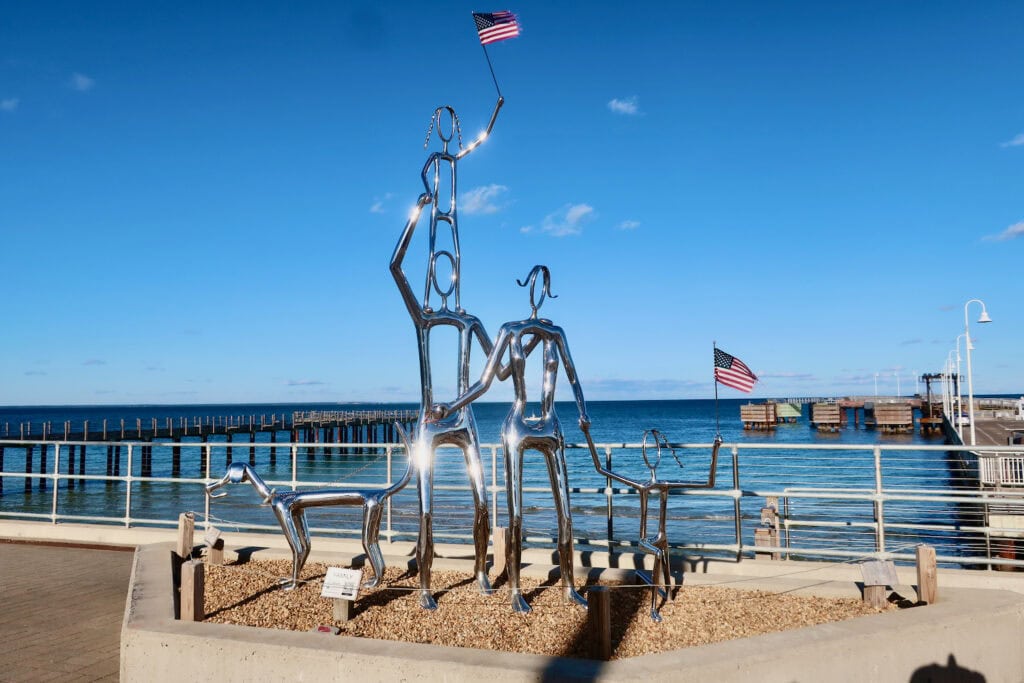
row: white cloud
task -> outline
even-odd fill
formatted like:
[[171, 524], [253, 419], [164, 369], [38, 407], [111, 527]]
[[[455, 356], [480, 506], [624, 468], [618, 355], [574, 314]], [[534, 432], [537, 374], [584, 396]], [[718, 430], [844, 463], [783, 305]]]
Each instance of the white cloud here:
[[314, 386], [323, 385], [326, 383], [318, 380], [306, 379], [294, 380], [290, 379], [285, 382], [285, 386]]
[[1010, 226], [1000, 233], [995, 235], [986, 236], [984, 239], [987, 241], [1004, 241], [1017, 238], [1024, 237], [1024, 221], [1021, 221]]
[[0, 100], [0, 111], [12, 112], [16, 110], [18, 106], [20, 100], [17, 98], [8, 98]]
[[478, 214], [492, 214], [501, 210], [505, 206], [494, 201], [509, 190], [506, 186], [494, 184], [474, 188], [462, 194], [460, 207], [462, 212], [469, 215]]
[[639, 114], [638, 99], [635, 95], [628, 98], [622, 99], [614, 98], [607, 103], [608, 108], [614, 113], [618, 114], [634, 116]]
[[1006, 142], [1000, 144], [1001, 147], [1009, 147], [1024, 146], [1024, 133], [1022, 133], [1017, 135], [1012, 139]]
[[594, 208], [586, 204], [567, 204], [557, 211], [548, 215], [543, 219], [540, 230], [553, 236], [558, 237], [581, 234], [584, 224], [592, 220], [595, 215]]
[[381, 214], [386, 212], [384, 204], [393, 198], [393, 193], [387, 193], [381, 197], [375, 197], [370, 209], [370, 213]]
[[634, 230], [640, 226], [640, 222], [635, 220], [624, 220], [618, 226], [620, 230]]
[[70, 85], [75, 91], [84, 92], [91, 90], [95, 84], [95, 80], [83, 74], [75, 73], [71, 76]]

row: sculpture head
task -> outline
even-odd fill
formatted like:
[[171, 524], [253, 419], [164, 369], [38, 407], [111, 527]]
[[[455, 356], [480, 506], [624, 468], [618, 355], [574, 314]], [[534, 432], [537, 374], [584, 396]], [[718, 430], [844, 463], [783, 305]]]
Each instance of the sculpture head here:
[[267, 487], [260, 476], [247, 463], [239, 462], [232, 462], [223, 477], [216, 482], [206, 485], [205, 492], [209, 498], [218, 498], [227, 495], [226, 491], [215, 493], [221, 488], [228, 484], [251, 483], [264, 498], [262, 505], [269, 505], [275, 491]]
[[[550, 273], [548, 268], [543, 265], [536, 265], [530, 272], [526, 279], [523, 281], [516, 280], [517, 284], [522, 287], [530, 286], [530, 300], [532, 312], [530, 316], [532, 320], [537, 318], [539, 310], [546, 297], [557, 298], [557, 296], [552, 294], [550, 290]], [[538, 276], [543, 274], [542, 287], [540, 295], [538, 300], [536, 293], [536, 280]]]
[[442, 142], [442, 153], [448, 153], [448, 144], [454, 136], [458, 135], [458, 148], [462, 149], [461, 127], [457, 116], [453, 108], [449, 105], [443, 105], [435, 109], [429, 125], [424, 144], [424, 150], [428, 147], [432, 132], [436, 126], [438, 136]]
[[[456, 303], [459, 299], [459, 270], [458, 259], [446, 250], [432, 252], [428, 269], [428, 296], [431, 286], [441, 299], [440, 310], [446, 310], [448, 297], [454, 292], [456, 296]], [[448, 260], [451, 271], [447, 287], [442, 287], [439, 282], [436, 265], [440, 257]], [[425, 303], [425, 308], [429, 308], [429, 297]]]

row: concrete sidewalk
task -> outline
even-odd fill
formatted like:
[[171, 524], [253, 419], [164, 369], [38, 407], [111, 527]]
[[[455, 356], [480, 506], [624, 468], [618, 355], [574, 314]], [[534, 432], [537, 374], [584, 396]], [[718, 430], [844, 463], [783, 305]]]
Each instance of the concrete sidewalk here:
[[133, 558], [133, 548], [111, 548], [13, 543], [0, 540], [0, 679], [7, 681], [118, 681], [120, 634]]

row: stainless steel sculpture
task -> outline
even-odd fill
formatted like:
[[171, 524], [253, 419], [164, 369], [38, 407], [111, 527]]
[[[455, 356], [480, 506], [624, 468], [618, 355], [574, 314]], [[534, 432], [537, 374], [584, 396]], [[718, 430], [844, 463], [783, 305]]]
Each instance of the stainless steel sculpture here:
[[[640, 500], [640, 535], [639, 544], [641, 549], [655, 557], [652, 577], [641, 570], [636, 571], [638, 578], [652, 587], [650, 616], [653, 621], [660, 622], [661, 618], [657, 608], [658, 597], [671, 597], [666, 588], [671, 584], [669, 551], [666, 530], [667, 504], [669, 490], [714, 488], [718, 453], [722, 442], [721, 436], [717, 434], [713, 443], [708, 479], [702, 482], [664, 481], [658, 479], [656, 469], [660, 463], [663, 448], [669, 450], [679, 466], [683, 466], [674, 449], [669, 446], [666, 438], [657, 430], [648, 430], [644, 432], [641, 448], [643, 460], [650, 473], [647, 482], [633, 479], [606, 469], [602, 466], [587, 426], [580, 425], [584, 432], [595, 467], [599, 473], [634, 489], [638, 492]], [[653, 491], [657, 493], [660, 501], [658, 530], [654, 538], [647, 535], [647, 527], [650, 495]], [[657, 450], [653, 463], [648, 455], [648, 437], [652, 439]]]
[[305, 515], [306, 508], [330, 506], [363, 506], [362, 545], [375, 575], [363, 585], [368, 588], [378, 586], [383, 577], [385, 565], [379, 545], [379, 530], [384, 503], [410, 481], [413, 470], [413, 452], [407, 434], [401, 424], [395, 424], [409, 458], [409, 464], [401, 479], [389, 487], [370, 489], [327, 489], [277, 492], [269, 487], [250, 465], [240, 462], [231, 463], [222, 479], [206, 486], [206, 495], [212, 498], [223, 497], [228, 492], [214, 493], [229, 483], [250, 483], [263, 498], [262, 505], [271, 507], [291, 549], [293, 562], [291, 577], [280, 579], [287, 591], [299, 586], [299, 574], [310, 552], [311, 546], [310, 534]]
[[[528, 319], [503, 324], [490, 352], [480, 380], [451, 403], [432, 406], [431, 417], [442, 425], [453, 412], [461, 411], [486, 392], [496, 375], [502, 380], [511, 373], [515, 395], [513, 405], [503, 424], [501, 437], [503, 445], [509, 521], [509, 532], [506, 543], [507, 568], [513, 608], [517, 612], [530, 612], [530, 607], [522, 596], [519, 573], [523, 535], [522, 520], [523, 454], [527, 449], [541, 452], [546, 459], [558, 521], [558, 546], [562, 585], [567, 600], [585, 607], [587, 602], [574, 588], [572, 520], [564, 452], [564, 439], [555, 409], [555, 391], [560, 359], [573, 390], [579, 412], [581, 429], [590, 425], [583, 394], [569, 350], [564, 331], [549, 320], [538, 318], [538, 311], [545, 298], [550, 296], [550, 274], [546, 266], [533, 267], [525, 283], [517, 281], [520, 286], [529, 286], [532, 312]], [[525, 373], [526, 357], [539, 345], [543, 348], [543, 373], [539, 417], [526, 417], [527, 394]], [[536, 279], [543, 274], [543, 282], [539, 299], [536, 295]], [[503, 368], [502, 359], [508, 351], [509, 364]]]
[[[427, 417], [434, 400], [429, 344], [431, 331], [437, 326], [452, 326], [458, 333], [457, 363], [458, 391], [464, 393], [469, 385], [470, 352], [474, 337], [485, 353], [490, 353], [492, 345], [481, 321], [461, 308], [460, 287], [460, 268], [461, 260], [456, 202], [457, 162], [478, 146], [490, 135], [504, 99], [499, 96], [486, 130], [466, 148], [462, 149], [460, 125], [454, 111], [449, 105], [435, 109], [427, 135], [426, 148], [435, 125], [442, 148], [429, 156], [422, 172], [425, 191], [420, 197], [400, 237], [391, 261], [390, 269], [415, 326], [420, 365], [421, 395], [420, 415], [414, 430], [412, 451], [416, 469], [420, 519], [417, 560], [420, 583], [420, 606], [436, 610], [436, 603], [430, 592], [432, 561], [434, 552], [432, 532], [434, 452], [438, 446], [451, 445], [463, 450], [474, 501], [474, 518], [475, 576], [481, 593], [492, 593], [486, 570], [489, 519], [476, 424], [472, 410], [468, 404], [443, 420], [431, 421]], [[422, 303], [417, 300], [401, 267], [423, 210], [426, 204], [431, 204], [426, 289]], [[436, 250], [436, 234], [439, 223], [447, 224], [451, 232], [454, 253]], [[451, 269], [451, 282], [443, 288], [437, 278], [437, 260], [448, 259]], [[442, 174], [450, 187], [450, 196], [441, 202]], [[459, 150], [453, 154], [448, 145], [457, 133]], [[431, 304], [431, 289], [441, 298], [437, 310]], [[449, 309], [448, 300], [454, 293], [454, 307]]]

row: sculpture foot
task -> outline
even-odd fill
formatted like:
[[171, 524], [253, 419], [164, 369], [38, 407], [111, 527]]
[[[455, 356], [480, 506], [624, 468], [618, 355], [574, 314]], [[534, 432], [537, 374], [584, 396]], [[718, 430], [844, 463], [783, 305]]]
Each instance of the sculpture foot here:
[[658, 623], [662, 622], [662, 619], [657, 609], [653, 608], [650, 611], [650, 617], [652, 621]]
[[588, 606], [587, 600], [580, 595], [574, 588], [566, 587], [564, 595], [565, 601], [587, 610]]
[[437, 603], [428, 590], [421, 590], [419, 596], [419, 603], [421, 608], [428, 610], [437, 610]]
[[362, 584], [362, 588], [366, 589], [375, 588], [380, 585], [381, 581], [376, 575]]
[[283, 577], [278, 580], [278, 584], [286, 591], [291, 591], [298, 587], [302, 583], [299, 581], [295, 581], [287, 577]]
[[520, 592], [516, 591], [512, 595], [512, 607], [514, 612], [524, 614], [530, 613], [532, 611]]
[[495, 592], [491, 585], [486, 571], [476, 571], [476, 578], [480, 593], [484, 595], [491, 595]]

